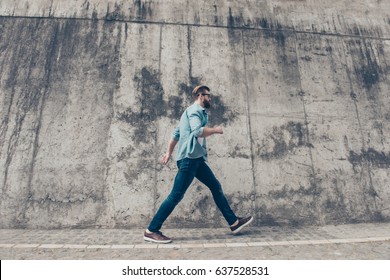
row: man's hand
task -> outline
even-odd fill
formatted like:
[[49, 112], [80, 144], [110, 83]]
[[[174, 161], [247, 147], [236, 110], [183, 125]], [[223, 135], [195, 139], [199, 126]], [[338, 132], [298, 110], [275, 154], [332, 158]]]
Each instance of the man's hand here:
[[169, 162], [171, 155], [168, 153], [166, 153], [163, 157], [161, 161], [161, 163], [165, 165]]
[[177, 141], [173, 139], [172, 138], [169, 142], [168, 147], [168, 149], [166, 153], [163, 157], [161, 161], [162, 164], [166, 165], [169, 161], [173, 152], [173, 151], [175, 147], [178, 142], [179, 141]]
[[217, 126], [212, 129], [214, 129], [214, 133], [217, 134], [223, 134], [223, 130], [221, 126]]

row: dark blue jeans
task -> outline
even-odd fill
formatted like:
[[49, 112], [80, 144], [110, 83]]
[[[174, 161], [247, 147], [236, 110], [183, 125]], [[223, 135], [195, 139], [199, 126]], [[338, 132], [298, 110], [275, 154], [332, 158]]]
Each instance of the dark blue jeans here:
[[193, 159], [185, 158], [177, 162], [177, 164], [179, 169], [174, 182], [174, 185], [170, 194], [161, 205], [151, 222], [148, 228], [149, 231], [154, 232], [159, 231], [165, 221], [172, 212], [176, 206], [182, 199], [185, 193], [195, 177], [209, 188], [212, 194], [214, 200], [219, 209], [222, 213], [228, 224], [231, 225], [237, 220], [237, 218], [231, 209], [223, 192], [221, 185], [203, 158]]

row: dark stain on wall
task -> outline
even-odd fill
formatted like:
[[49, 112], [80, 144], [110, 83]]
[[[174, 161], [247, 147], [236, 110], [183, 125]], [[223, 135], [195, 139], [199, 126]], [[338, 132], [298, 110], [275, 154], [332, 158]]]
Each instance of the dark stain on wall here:
[[[375, 48], [378, 46], [369, 40], [363, 39], [348, 40], [348, 47], [351, 51], [355, 73], [358, 80], [367, 91], [368, 97], [369, 100], [374, 101], [377, 99], [377, 93], [374, 91], [372, 91], [376, 86], [380, 80], [383, 72], [377, 57], [375, 53]], [[377, 43], [379, 44], [379, 49], [381, 48], [381, 43]]]
[[241, 27], [244, 25], [243, 21], [243, 17], [242, 15], [238, 16], [234, 16], [232, 12], [232, 10], [229, 6], [229, 14], [227, 18], [227, 29], [229, 41], [229, 43], [233, 45], [236, 44], [241, 44], [242, 34], [240, 30], [236, 30], [237, 27]]
[[295, 197], [301, 198], [306, 197], [311, 197], [316, 195], [320, 195], [316, 187], [312, 185], [307, 188], [303, 187], [305, 186], [301, 186], [297, 189], [294, 189], [286, 185], [284, 185], [282, 189], [268, 192], [268, 196], [272, 199], [275, 200], [282, 199], [286, 198], [291, 199]]
[[219, 24], [220, 19], [219, 18], [218, 13], [218, 9], [217, 5], [213, 5], [214, 11], [214, 25], [218, 26]]
[[[324, 181], [328, 182], [329, 186], [323, 193], [321, 199], [322, 199], [321, 206], [324, 217], [326, 223], [330, 221], [335, 224], [350, 223], [360, 223], [370, 221], [383, 221], [383, 217], [377, 203], [374, 201], [378, 195], [372, 186], [367, 185], [360, 189], [361, 186], [352, 186], [354, 195], [360, 194], [357, 200], [350, 200], [350, 188], [349, 184], [350, 176], [345, 177], [344, 170], [341, 168], [335, 168], [335, 169], [325, 174]], [[367, 176], [367, 170], [363, 172], [360, 167], [359, 177], [364, 181], [363, 177]]]
[[251, 158], [249, 154], [245, 153], [240, 146], [237, 145], [236, 147], [232, 148], [230, 153], [229, 154], [230, 157], [235, 158], [242, 158], [249, 159]]
[[137, 85], [137, 89], [140, 94], [137, 98], [139, 108], [128, 108], [125, 112], [119, 113], [117, 118], [122, 121], [128, 123], [135, 128], [133, 139], [136, 143], [145, 142], [149, 142], [153, 137], [152, 123], [160, 117], [166, 115], [166, 110], [167, 108], [163, 98], [164, 92], [159, 79], [159, 75], [158, 71], [148, 69], [145, 67], [134, 77], [134, 81]]
[[141, 71], [140, 76], [134, 77], [134, 81], [138, 84], [138, 89], [141, 94], [139, 98], [140, 110], [139, 116], [144, 120], [155, 121], [159, 117], [164, 115], [166, 110], [163, 98], [164, 92], [161, 84], [159, 78], [159, 74], [155, 71], [151, 71], [144, 67]]
[[237, 113], [232, 110], [225, 105], [222, 100], [220, 96], [213, 96], [212, 99], [212, 106], [209, 113], [209, 122], [208, 126], [223, 125], [227, 125], [234, 121], [237, 117]]
[[378, 151], [372, 148], [370, 148], [366, 150], [361, 150], [360, 154], [353, 151], [350, 151], [348, 159], [350, 163], [354, 166], [359, 166], [365, 163], [368, 163], [377, 168], [390, 168], [390, 153], [386, 153], [382, 151]]
[[[367, 90], [370, 90], [374, 85], [378, 83], [380, 74], [380, 69], [378, 65], [374, 59], [373, 61], [369, 53], [367, 51], [367, 58], [366, 63], [362, 64], [360, 68], [356, 70], [358, 75], [360, 76], [364, 86]], [[374, 95], [370, 95], [370, 99], [374, 99]]]
[[[70, 136], [78, 131], [73, 131], [72, 127], [84, 126], [87, 122], [84, 117], [69, 117], [73, 123], [66, 128], [62, 127], [60, 116], [67, 111], [62, 108], [76, 109], [82, 107], [82, 102], [91, 103], [83, 89], [87, 81], [96, 81], [100, 86], [95, 92], [89, 91], [94, 99], [99, 101], [101, 106], [112, 107], [112, 96], [117, 84], [119, 69], [118, 58], [120, 42], [120, 34], [116, 37], [112, 36], [117, 27], [116, 23], [106, 23], [98, 33], [98, 22], [60, 19], [20, 18], [6, 18], [0, 17], [0, 26], [8, 32], [2, 32], [0, 43], [1, 52], [0, 57], [1, 65], [0, 69], [1, 89], [6, 101], [5, 110], [1, 109], [1, 150], [6, 152], [0, 155], [5, 161], [2, 185], [3, 195], [7, 195], [8, 189], [18, 193], [18, 200], [23, 202], [9, 200], [5, 203], [13, 203], [20, 206], [14, 214], [12, 226], [25, 227], [30, 221], [26, 213], [33, 216], [37, 213], [48, 213], [48, 219], [61, 215], [62, 211], [49, 211], [56, 205], [91, 203], [87, 200], [100, 204], [97, 208], [104, 209], [103, 197], [99, 195], [103, 184], [97, 185], [92, 182], [100, 171], [106, 156], [104, 139], [108, 136], [104, 131], [110, 123], [110, 110], [104, 110], [102, 120], [99, 124], [99, 133], [94, 131], [95, 123], [84, 128], [88, 135], [94, 135], [84, 143], [86, 153], [91, 150], [90, 146], [94, 140], [100, 144], [93, 147], [95, 158], [102, 161], [90, 166], [94, 175], [86, 174], [83, 178], [85, 185], [81, 188], [77, 188], [78, 182], [68, 179], [69, 184], [63, 186], [55, 179], [62, 176], [71, 177], [69, 173], [80, 175], [83, 162], [69, 162], [69, 158], [83, 157], [83, 155], [64, 155], [66, 168], [48, 170], [44, 159], [51, 156], [55, 148], [68, 145], [78, 145], [67, 138], [61, 140], [59, 135], [68, 129]], [[59, 195], [53, 200], [51, 196], [43, 193], [55, 193], [57, 189], [71, 189], [75, 187], [74, 193], [79, 193], [83, 200], [75, 200]], [[69, 100], [69, 95], [72, 90], [80, 90], [74, 103]], [[15, 180], [8, 180], [8, 171], [20, 179], [15, 185]], [[45, 132], [51, 137], [42, 137], [42, 123], [47, 124]], [[89, 217], [87, 213], [84, 218], [96, 221], [96, 217]], [[92, 193], [87, 190], [92, 186], [97, 190]], [[26, 210], [30, 208], [37, 209], [32, 213]], [[64, 160], [60, 157], [55, 159], [60, 163]], [[39, 172], [45, 172], [44, 176], [40, 177]], [[58, 125], [58, 129], [54, 128], [54, 124]], [[95, 215], [101, 215], [98, 210]], [[23, 158], [23, 163], [18, 162]]]
[[341, 223], [348, 222], [350, 219], [350, 214], [347, 207], [346, 203], [347, 199], [345, 197], [343, 190], [345, 188], [345, 184], [340, 186], [340, 184], [337, 179], [332, 179], [333, 186], [330, 194], [325, 194], [324, 201], [324, 212], [326, 213], [327, 219]]
[[273, 36], [275, 39], [279, 48], [285, 48], [286, 46], [286, 37], [285, 32], [279, 31], [280, 32], [275, 32], [274, 31]]
[[189, 84], [185, 83], [180, 83], [178, 86], [178, 95], [172, 96], [169, 97], [169, 110], [170, 108], [169, 117], [174, 121], [179, 120], [185, 108], [194, 102], [194, 100], [192, 96], [192, 91], [194, 87], [202, 84], [201, 79], [198, 77], [194, 77], [191, 75], [192, 69], [190, 64], [190, 71]]
[[268, 132], [265, 137], [261, 144], [257, 143], [257, 152], [263, 160], [268, 160], [279, 159], [285, 157], [288, 153], [293, 152], [296, 148], [300, 147], [311, 146], [307, 141], [306, 137], [306, 128], [302, 123], [290, 121], [286, 124], [279, 127], [274, 126], [271, 132]]
[[[170, 96], [167, 102], [164, 98], [164, 90], [160, 81], [158, 71], [144, 67], [133, 79], [137, 85], [137, 89], [140, 94], [137, 101], [139, 108], [129, 108], [124, 112], [118, 114], [118, 119], [122, 121], [126, 122], [135, 127], [135, 130], [133, 138], [136, 143], [143, 142], [149, 142], [154, 133], [153, 128], [153, 123], [161, 117], [169, 117], [173, 122], [178, 123], [182, 114], [187, 106], [191, 105], [193, 101], [191, 93], [193, 88], [201, 83], [199, 78], [192, 78], [190, 85], [181, 82], [178, 87], [178, 95]], [[231, 122], [236, 118], [236, 114], [227, 107], [218, 95], [213, 98], [213, 107], [210, 113], [210, 120], [209, 125], [220, 124], [227, 124]]]
[[[32, 143], [29, 143], [32, 150], [32, 157], [28, 173], [32, 173], [37, 150], [37, 141], [41, 125], [41, 114], [43, 106], [49, 94], [49, 87], [51, 72], [55, 60], [54, 58], [58, 48], [57, 35], [59, 27], [58, 21], [51, 24], [44, 20], [39, 19], [35, 20], [15, 20], [11, 22], [7, 19], [1, 17], [2, 25], [9, 26], [9, 31], [2, 34], [6, 40], [2, 40], [4, 53], [1, 70], [1, 76], [6, 77], [5, 84], [5, 91], [4, 95], [7, 96], [8, 102], [7, 106], [3, 112], [4, 117], [1, 124], [1, 129], [0, 142], [1, 146], [6, 145], [6, 155], [0, 155], [5, 157], [3, 188], [4, 192], [7, 188], [8, 171], [20, 143], [20, 136], [26, 128], [26, 120], [29, 113], [36, 118], [35, 124], [32, 129]], [[48, 32], [48, 36], [45, 38], [35, 30], [43, 30]], [[9, 138], [5, 139], [8, 131], [11, 131]], [[10, 111], [12, 107], [15, 107], [14, 112]], [[29, 177], [28, 188], [30, 184], [31, 177]], [[10, 121], [11, 117], [15, 120]]]
[[269, 226], [278, 225], [301, 226], [307, 224], [319, 224], [318, 214], [318, 199], [322, 196], [324, 191], [323, 188], [319, 187], [314, 177], [311, 176], [309, 185], [305, 186], [301, 185], [298, 187], [292, 187], [288, 185], [284, 185], [281, 189], [275, 190], [271, 190], [262, 197], [263, 205], [258, 208], [260, 217], [260, 223]]
[[259, 26], [264, 29], [269, 29], [270, 27], [270, 25], [268, 19], [264, 18], [257, 18], [256, 22], [258, 26]]
[[[237, 118], [237, 113], [230, 109], [224, 102], [221, 97], [217, 95], [213, 95], [213, 90], [214, 89], [210, 88], [212, 96], [212, 106], [208, 113], [209, 115], [209, 121], [208, 126], [221, 125], [226, 125], [231, 123]], [[199, 77], [190, 77], [190, 85], [182, 83], [179, 86], [179, 97], [172, 97], [170, 101], [175, 101], [171, 102], [174, 106], [171, 112], [171, 116], [175, 118], [175, 119], [179, 119], [182, 113], [186, 108], [185, 104], [192, 104], [194, 101], [191, 93], [194, 87], [203, 83]]]
[[121, 11], [123, 5], [121, 4], [115, 3], [114, 6], [114, 10], [112, 11], [110, 10], [110, 6], [108, 3], [107, 7], [107, 11], [105, 16], [105, 20], [108, 21], [115, 21], [124, 20], [124, 17]]
[[184, 102], [182, 97], [178, 96], [170, 96], [168, 102], [169, 113], [168, 113], [171, 120], [174, 121], [179, 120], [184, 110], [185, 106], [185, 102]]
[[[109, 2], [107, 5], [107, 10], [106, 14], [104, 18], [107, 21], [123, 21], [128, 20], [141, 21], [145, 21], [153, 17], [152, 1], [134, 0], [133, 4], [129, 10], [129, 14], [126, 13], [123, 3], [119, 3], [115, 2], [113, 8], [111, 6]], [[97, 17], [96, 11], [94, 11], [93, 18]], [[89, 10], [89, 2], [86, 9]]]
[[150, 1], [135, 0], [134, 3], [136, 11], [136, 19], [139, 20], [145, 20], [152, 17], [152, 2]]
[[300, 76], [299, 71], [296, 51], [295, 46], [296, 43], [294, 34], [290, 31], [281, 31], [267, 32], [269, 37], [271, 33], [273, 38], [276, 42], [277, 46], [276, 51], [278, 63], [279, 71], [282, 74], [283, 80], [286, 84], [296, 87], [300, 82]]
[[354, 24], [351, 26], [346, 26], [346, 29], [349, 30], [349, 33], [354, 35], [357, 36], [376, 37], [383, 37], [383, 33], [381, 29], [382, 28], [372, 26], [369, 28], [364, 27], [358, 24]]
[[227, 20], [227, 26], [228, 28], [232, 28], [241, 26], [243, 22], [242, 23], [243, 18], [241, 14], [241, 16], [233, 16], [232, 8], [230, 6], [229, 9], [229, 14]]

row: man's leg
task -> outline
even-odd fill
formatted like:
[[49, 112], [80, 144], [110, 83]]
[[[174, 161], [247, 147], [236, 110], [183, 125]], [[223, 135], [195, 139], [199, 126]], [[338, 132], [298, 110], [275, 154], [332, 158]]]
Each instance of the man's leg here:
[[217, 206], [223, 215], [225, 219], [230, 226], [234, 224], [238, 219], [231, 209], [226, 198], [224, 194], [220, 183], [215, 176], [207, 164], [203, 160], [200, 164], [195, 177], [209, 188], [212, 194], [214, 200]]
[[228, 223], [233, 234], [239, 233], [244, 227], [248, 225], [253, 221], [253, 217], [251, 216], [244, 218], [237, 217], [232, 211], [224, 194], [221, 185], [207, 164], [203, 161], [200, 165], [198, 169], [196, 174], [196, 178], [206, 185], [210, 190], [213, 196], [215, 202], [222, 213], [225, 219]]
[[200, 160], [194, 159], [190, 159], [186, 158], [178, 162], [178, 167], [179, 169], [174, 182], [174, 185], [170, 194], [161, 205], [151, 222], [148, 228], [149, 232], [158, 232], [161, 228], [164, 222], [172, 212], [176, 206], [182, 199], [184, 195], [194, 178], [199, 164]]

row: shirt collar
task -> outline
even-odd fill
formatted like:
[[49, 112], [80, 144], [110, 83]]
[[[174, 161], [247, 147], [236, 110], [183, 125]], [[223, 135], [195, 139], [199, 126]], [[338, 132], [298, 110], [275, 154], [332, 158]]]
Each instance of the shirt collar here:
[[204, 110], [202, 111], [206, 112], [206, 109], [201, 106], [197, 103], [195, 101], [194, 105], [199, 109]]

